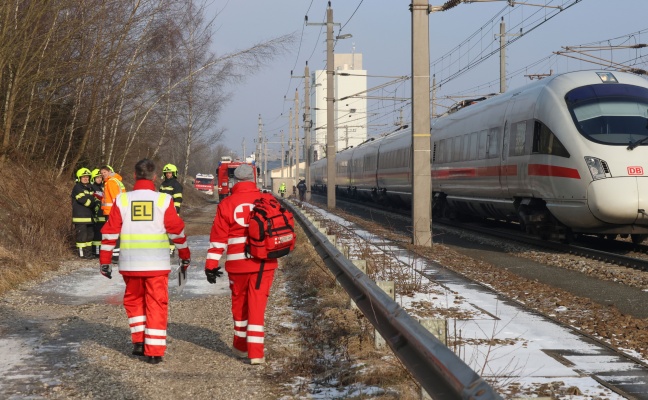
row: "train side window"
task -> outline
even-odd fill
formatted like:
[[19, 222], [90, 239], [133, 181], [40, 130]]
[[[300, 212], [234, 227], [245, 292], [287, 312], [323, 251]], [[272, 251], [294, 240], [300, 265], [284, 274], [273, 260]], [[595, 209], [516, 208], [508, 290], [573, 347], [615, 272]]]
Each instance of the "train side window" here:
[[479, 142], [478, 159], [483, 159], [487, 158], [488, 140], [488, 130], [483, 130], [479, 132]]
[[499, 128], [490, 128], [488, 138], [488, 147], [487, 158], [495, 158], [499, 157]]
[[470, 134], [470, 147], [469, 160], [476, 160], [477, 158], [478, 144], [478, 132], [474, 132]]
[[535, 121], [534, 126], [532, 153], [537, 154], [547, 154], [569, 158], [570, 154], [564, 146], [551, 130], [546, 125], [539, 121]]
[[439, 162], [442, 163], [448, 162], [449, 158], [448, 151], [448, 139], [444, 139], [440, 141], [439, 158], [440, 156]]
[[453, 140], [452, 161], [459, 161], [461, 160], [460, 156], [461, 148], [461, 138], [462, 137], [458, 136], [453, 138]]
[[463, 145], [463, 149], [461, 152], [461, 161], [465, 161], [469, 159], [470, 155], [469, 156], [470, 150], [470, 134], [468, 133], [464, 135]]
[[526, 121], [519, 121], [521, 122], [512, 123], [511, 126], [509, 153], [510, 156], [520, 156], [525, 154], [526, 132]]

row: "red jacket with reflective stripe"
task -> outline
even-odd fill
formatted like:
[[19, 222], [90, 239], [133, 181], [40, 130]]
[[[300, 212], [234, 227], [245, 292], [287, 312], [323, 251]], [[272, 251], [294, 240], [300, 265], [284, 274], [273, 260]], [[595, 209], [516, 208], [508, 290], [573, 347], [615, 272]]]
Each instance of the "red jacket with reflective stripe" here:
[[[107, 222], [102, 229], [102, 242], [100, 254], [100, 264], [111, 264], [112, 251], [120, 234], [129, 235], [133, 237], [122, 238], [120, 259], [120, 265], [123, 259], [129, 265], [120, 266], [120, 274], [128, 276], [155, 276], [168, 274], [170, 270], [170, 260], [168, 246], [168, 237], [177, 245], [179, 259], [190, 259], [190, 251], [187, 247], [183, 221], [176, 212], [171, 196], [156, 192], [152, 181], [142, 179], [135, 182], [134, 191], [119, 195], [113, 206]], [[154, 203], [161, 197], [165, 201], [161, 204], [152, 204], [145, 214], [138, 215], [133, 212], [137, 208], [129, 209], [133, 206], [130, 201], [142, 203]], [[125, 201], [127, 209], [121, 210], [124, 206], [122, 196], [126, 196], [130, 200]], [[144, 235], [152, 235], [157, 239], [151, 240]], [[130, 219], [125, 222], [122, 215], [126, 215]], [[162, 241], [156, 238], [161, 235], [165, 235]], [[137, 192], [149, 192], [141, 196]]]
[[[210, 234], [210, 247], [208, 251], [205, 268], [210, 269], [218, 267], [223, 253], [227, 250], [225, 269], [228, 273], [247, 273], [259, 271], [261, 260], [248, 258], [245, 254], [245, 245], [247, 230], [247, 225], [245, 221], [253, 207], [254, 200], [260, 198], [261, 193], [254, 182], [244, 181], [236, 184], [232, 187], [231, 195], [225, 198], [219, 203]], [[277, 260], [265, 260], [264, 270], [276, 269], [278, 265]]]

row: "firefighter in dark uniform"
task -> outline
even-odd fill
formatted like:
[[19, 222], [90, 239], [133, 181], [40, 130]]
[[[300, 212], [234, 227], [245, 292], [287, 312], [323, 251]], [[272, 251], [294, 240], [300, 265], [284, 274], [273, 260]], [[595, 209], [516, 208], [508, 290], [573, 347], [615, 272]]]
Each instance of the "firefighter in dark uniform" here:
[[[159, 188], [159, 192], [169, 194], [172, 198], [177, 214], [179, 215], [183, 197], [183, 186], [178, 182], [177, 178], [178, 168], [173, 164], [166, 164], [163, 168], [164, 181], [161, 184]], [[173, 257], [175, 250], [175, 244], [170, 240], [169, 244], [170, 253]]]
[[101, 202], [103, 199], [103, 176], [98, 168], [91, 171], [91, 186], [94, 192], [93, 195], [98, 201], [93, 209], [93, 224], [94, 232], [92, 244], [92, 252], [95, 257], [98, 258], [102, 239], [101, 229], [105, 223], [106, 219], [101, 208]]
[[91, 249], [94, 234], [93, 225], [93, 211], [96, 205], [97, 201], [93, 195], [93, 191], [90, 185], [91, 171], [86, 168], [81, 168], [76, 173], [77, 178], [71, 194], [72, 212], [72, 221], [75, 227], [76, 237], [76, 245], [80, 258], [94, 258]]

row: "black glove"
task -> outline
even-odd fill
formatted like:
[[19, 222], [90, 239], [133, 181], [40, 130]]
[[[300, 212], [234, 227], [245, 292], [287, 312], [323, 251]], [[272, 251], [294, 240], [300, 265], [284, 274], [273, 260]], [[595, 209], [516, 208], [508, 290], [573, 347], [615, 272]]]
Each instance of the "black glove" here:
[[205, 273], [207, 278], [207, 281], [212, 284], [216, 283], [217, 278], [222, 276], [224, 272], [220, 271], [222, 267], [218, 267], [214, 269], [205, 269]]
[[182, 271], [186, 271], [190, 265], [191, 260], [189, 259], [185, 259], [181, 260], [181, 265]]
[[100, 267], [100, 273], [104, 276], [110, 279], [112, 279], [112, 269], [111, 265], [107, 264], [102, 264]]

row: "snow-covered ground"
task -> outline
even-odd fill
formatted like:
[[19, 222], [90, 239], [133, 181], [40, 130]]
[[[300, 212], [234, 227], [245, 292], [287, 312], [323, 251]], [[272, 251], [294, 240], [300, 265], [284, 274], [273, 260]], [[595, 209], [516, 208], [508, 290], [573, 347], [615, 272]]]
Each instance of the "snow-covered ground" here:
[[[647, 397], [648, 373], [645, 369], [619, 356], [608, 348], [568, 328], [528, 310], [513, 302], [505, 300], [484, 286], [467, 281], [437, 264], [429, 262], [362, 229], [350, 222], [318, 208], [311, 208], [313, 212], [319, 213], [324, 220], [333, 220], [367, 242], [362, 244], [357, 238], [345, 239], [338, 235], [337, 240], [350, 247], [350, 254], [367, 251], [368, 242], [373, 252], [391, 255], [402, 267], [398, 272], [409, 271], [414, 279], [420, 279], [419, 270], [424, 276], [420, 284], [421, 291], [407, 297], [396, 292], [396, 301], [414, 317], [419, 316], [429, 318], [429, 309], [437, 310], [438, 318], [446, 320], [448, 336], [460, 342], [452, 348], [470, 367], [493, 385], [501, 389], [516, 387], [519, 393], [536, 392], [539, 387], [552, 387], [557, 382], [570, 389], [570, 399], [587, 399], [594, 398], [623, 399], [624, 397], [603, 386], [602, 381], [621, 388], [628, 393], [642, 392], [642, 398]], [[559, 314], [562, 309], [558, 308], [554, 311]]]

